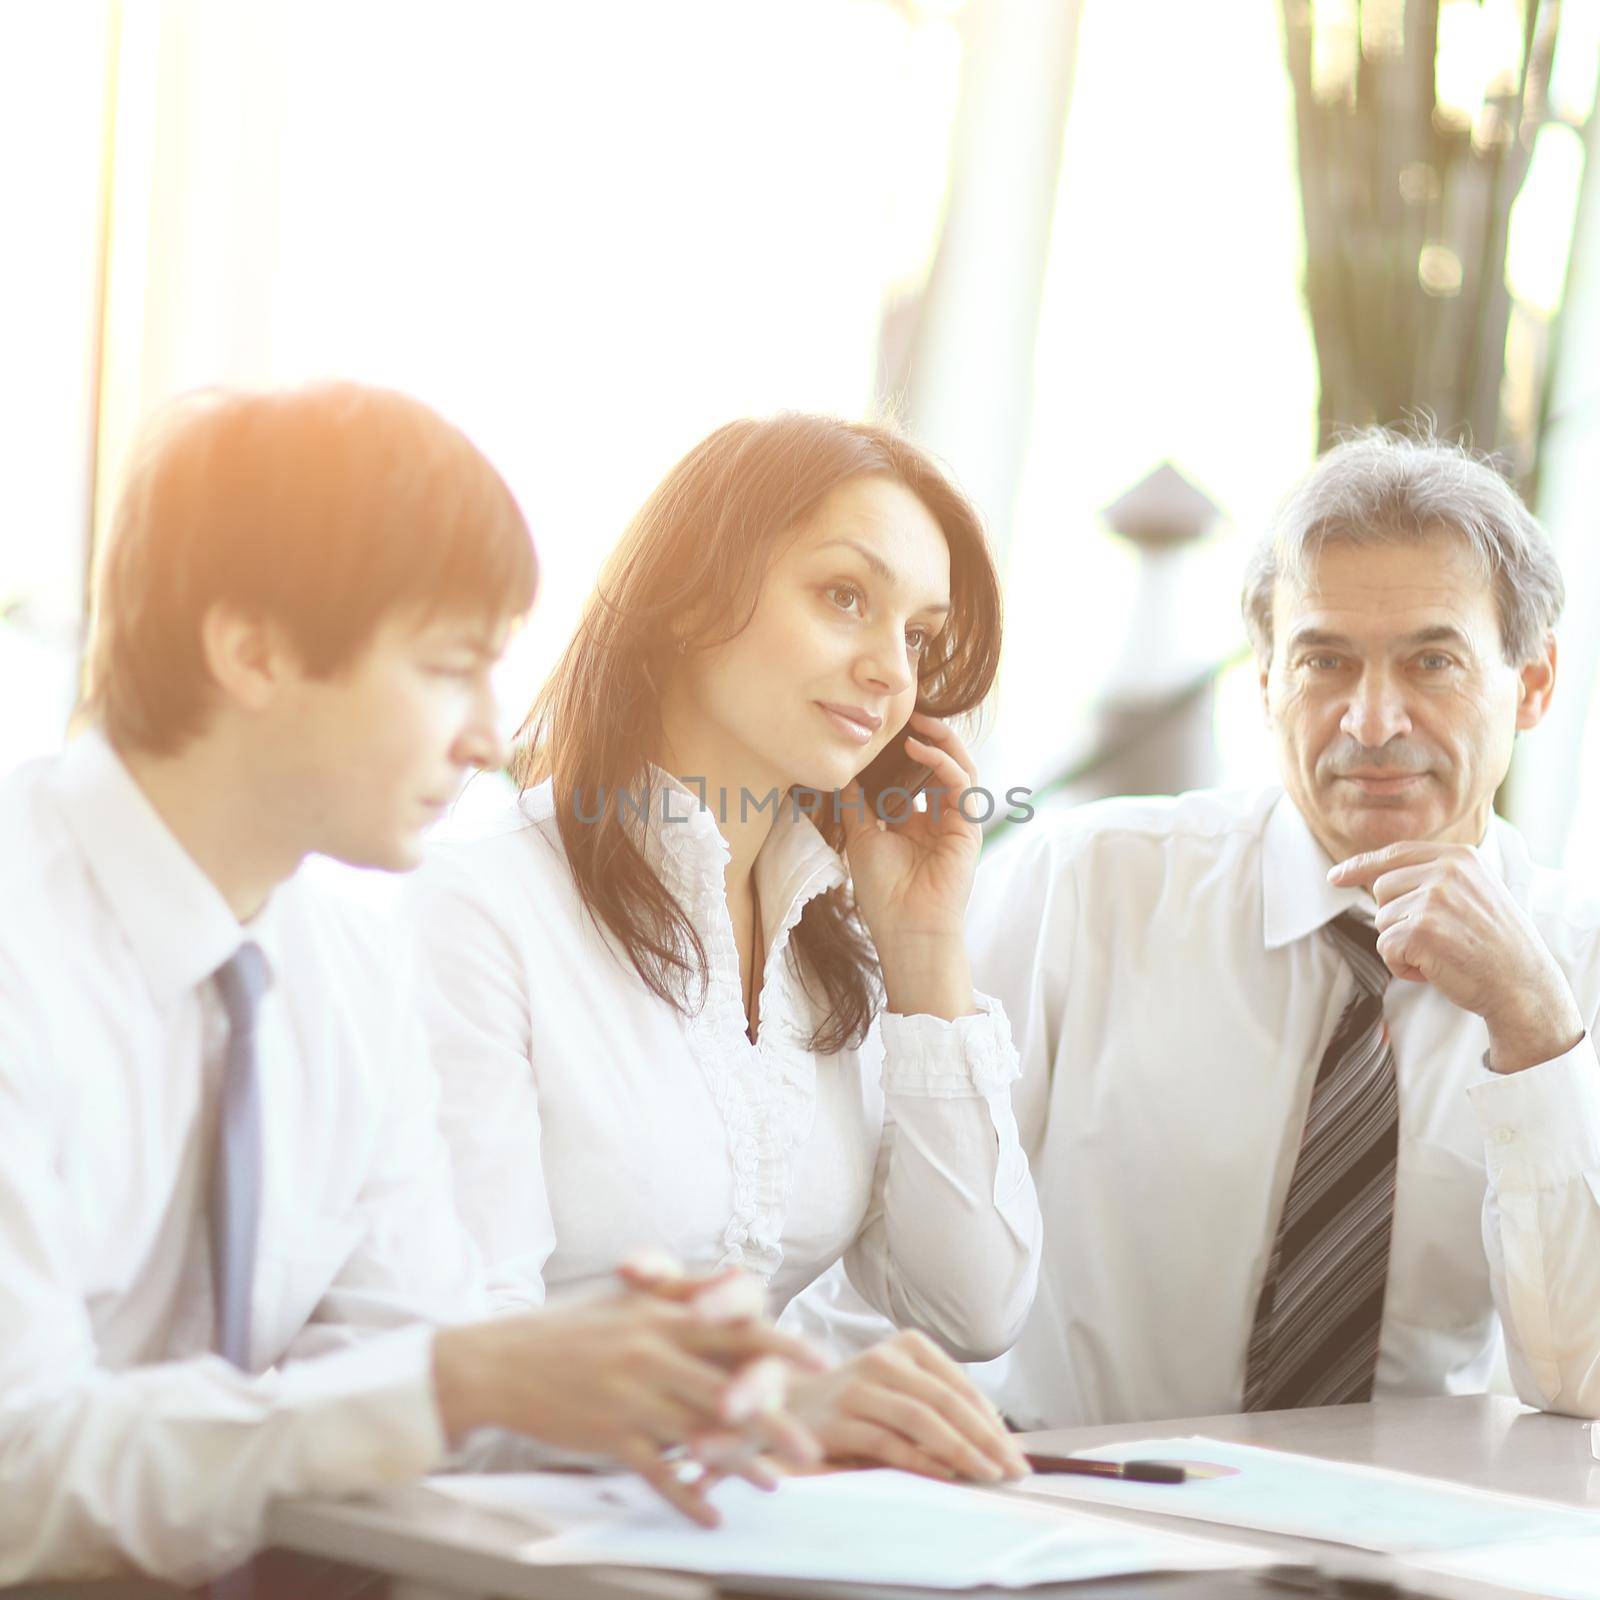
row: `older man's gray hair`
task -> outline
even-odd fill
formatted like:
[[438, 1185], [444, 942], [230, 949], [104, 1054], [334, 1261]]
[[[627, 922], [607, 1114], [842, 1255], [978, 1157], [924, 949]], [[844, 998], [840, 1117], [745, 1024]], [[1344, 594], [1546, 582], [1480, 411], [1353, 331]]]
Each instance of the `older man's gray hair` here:
[[1318, 549], [1333, 541], [1366, 544], [1416, 542], [1443, 528], [1460, 535], [1495, 586], [1504, 656], [1518, 666], [1537, 656], [1564, 603], [1564, 582], [1547, 534], [1503, 477], [1488, 462], [1464, 448], [1428, 437], [1416, 438], [1375, 427], [1351, 437], [1327, 452], [1285, 501], [1248, 565], [1242, 601], [1245, 622], [1259, 660], [1269, 663], [1273, 648], [1273, 593], [1279, 577], [1303, 582]]

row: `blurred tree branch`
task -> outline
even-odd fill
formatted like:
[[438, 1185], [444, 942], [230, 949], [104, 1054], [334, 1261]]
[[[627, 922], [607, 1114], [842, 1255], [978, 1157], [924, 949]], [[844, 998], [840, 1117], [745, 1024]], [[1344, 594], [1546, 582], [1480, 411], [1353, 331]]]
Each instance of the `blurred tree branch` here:
[[[1285, 49], [1294, 93], [1306, 246], [1305, 288], [1320, 367], [1319, 446], [1326, 447], [1342, 428], [1403, 419], [1426, 410], [1444, 435], [1469, 439], [1480, 450], [1506, 449], [1519, 475], [1531, 472], [1536, 458], [1537, 406], [1526, 418], [1508, 419], [1501, 402], [1512, 301], [1505, 280], [1510, 209], [1526, 177], [1538, 129], [1550, 118], [1547, 93], [1560, 16], [1560, 0], [1521, 0], [1520, 52], [1503, 39], [1498, 59], [1450, 60], [1468, 53], [1441, 37], [1441, 0], [1283, 0]], [[1442, 100], [1441, 84], [1457, 92]]]

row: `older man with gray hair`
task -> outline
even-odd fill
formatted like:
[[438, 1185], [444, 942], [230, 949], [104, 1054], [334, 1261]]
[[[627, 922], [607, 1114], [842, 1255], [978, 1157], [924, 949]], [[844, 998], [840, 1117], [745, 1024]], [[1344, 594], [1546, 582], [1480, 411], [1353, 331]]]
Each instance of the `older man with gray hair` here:
[[992, 1374], [998, 1398], [1025, 1425], [1096, 1423], [1483, 1390], [1504, 1348], [1518, 1393], [1540, 1408], [1600, 1416], [1600, 1070], [1592, 1040], [1600, 1004], [1600, 905], [1531, 860], [1521, 837], [1491, 809], [1518, 733], [1538, 725], [1553, 694], [1562, 579], [1544, 533], [1504, 480], [1465, 450], [1373, 430], [1330, 450], [1288, 500], [1251, 566], [1243, 601], [1283, 780], [1266, 791], [1106, 801], [1025, 831], [981, 869], [971, 917], [977, 982], [1005, 1002], [1026, 1073], [1017, 1101], [1047, 1223], [1046, 1259], [1036, 1308], [1018, 1347]]

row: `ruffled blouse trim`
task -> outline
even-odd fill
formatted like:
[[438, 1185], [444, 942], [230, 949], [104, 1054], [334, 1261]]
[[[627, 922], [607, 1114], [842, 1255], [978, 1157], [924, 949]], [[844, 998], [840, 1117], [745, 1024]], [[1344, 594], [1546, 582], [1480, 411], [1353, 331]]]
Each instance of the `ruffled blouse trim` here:
[[883, 1086], [886, 1094], [902, 1094], [941, 1099], [988, 1097], [1007, 1089], [1020, 1075], [1021, 1067], [1005, 1011], [996, 999], [977, 994], [978, 1013], [949, 1020], [922, 1014], [883, 1013], [879, 1020], [883, 1049]]
[[746, 1034], [743, 990], [736, 946], [726, 904], [723, 876], [730, 851], [710, 810], [668, 774], [653, 772], [652, 784], [676, 790], [666, 821], [654, 796], [641, 842], [647, 857], [689, 916], [703, 943], [708, 966], [704, 1003], [686, 1020], [691, 1044], [725, 1128], [733, 1181], [732, 1211], [722, 1234], [721, 1266], [738, 1266], [769, 1281], [783, 1263], [782, 1238], [791, 1200], [796, 1152], [811, 1134], [816, 1112], [816, 1059], [807, 1045], [813, 1025], [809, 1005], [787, 947], [809, 900], [847, 880], [843, 862], [806, 818], [781, 813], [761, 854], [787, 892], [777, 923], [768, 922], [758, 1043], [752, 1046]]

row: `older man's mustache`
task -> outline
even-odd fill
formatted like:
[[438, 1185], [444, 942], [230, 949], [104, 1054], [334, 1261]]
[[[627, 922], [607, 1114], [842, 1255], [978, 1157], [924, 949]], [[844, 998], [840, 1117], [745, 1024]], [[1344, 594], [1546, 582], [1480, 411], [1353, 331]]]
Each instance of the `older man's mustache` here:
[[1327, 776], [1340, 777], [1356, 772], [1369, 773], [1380, 771], [1401, 775], [1424, 772], [1441, 764], [1438, 752], [1419, 742], [1397, 737], [1380, 747], [1370, 748], [1346, 738], [1340, 740], [1323, 752], [1318, 764], [1320, 770]]

